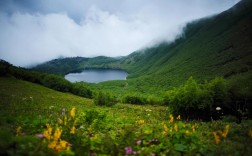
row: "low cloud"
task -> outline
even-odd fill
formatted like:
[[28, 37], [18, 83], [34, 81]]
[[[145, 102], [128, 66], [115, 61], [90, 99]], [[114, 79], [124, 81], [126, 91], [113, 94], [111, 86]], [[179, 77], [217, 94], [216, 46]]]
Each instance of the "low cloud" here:
[[[232, 6], [236, 1], [225, 3], [220, 3], [218, 6], [211, 3], [202, 3], [202, 1], [194, 0], [192, 4], [184, 0], [180, 0], [176, 3], [169, 1], [164, 1], [160, 0], [155, 3], [152, 1], [144, 1], [140, 0], [136, 3], [132, 0], [127, 1], [122, 1], [122, 4], [117, 2], [113, 5], [109, 5], [105, 3], [101, 3], [88, 1], [84, 4], [78, 0], [74, 0], [71, 6], [66, 4], [70, 3], [65, 0], [61, 1], [61, 7], [53, 7], [53, 2], [47, 0], [39, 1], [41, 5], [38, 7], [28, 0], [28, 8], [12, 0], [11, 3], [6, 3], [1, 7], [0, 16], [0, 58], [6, 60], [15, 65], [24, 66], [40, 63], [59, 57], [71, 57], [76, 56], [91, 57], [100, 55], [111, 56], [123, 56], [137, 50], [161, 41], [171, 41], [181, 34], [183, 26], [188, 21], [206, 16], [222, 11]], [[208, 5], [212, 4], [212, 10]], [[219, 1], [213, 0], [217, 3]]]

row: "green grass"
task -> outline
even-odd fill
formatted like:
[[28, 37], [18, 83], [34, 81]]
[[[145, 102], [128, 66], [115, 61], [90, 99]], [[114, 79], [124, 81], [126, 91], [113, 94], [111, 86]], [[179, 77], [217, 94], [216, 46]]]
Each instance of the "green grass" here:
[[[103, 155], [125, 155], [127, 151], [132, 154], [134, 150], [139, 155], [163, 154], [166, 155], [195, 155], [199, 154], [208, 155], [238, 155], [251, 153], [252, 133], [250, 137], [248, 132], [252, 132], [252, 122], [248, 120], [238, 124], [231, 122], [218, 121], [206, 123], [197, 121], [191, 122], [185, 122], [177, 119], [172, 120], [167, 107], [144, 105], [144, 106], [124, 104], [117, 104], [111, 107], [99, 107], [95, 105], [91, 99], [87, 99], [66, 93], [59, 92], [28, 82], [6, 77], [0, 77], [0, 112], [1, 116], [0, 125], [0, 154], [5, 155], [88, 155], [92, 154]], [[63, 131], [58, 141], [56, 141], [60, 150], [52, 146], [53, 140], [43, 139], [38, 138], [34, 135], [45, 132], [49, 127], [45, 125], [49, 123], [52, 130], [51, 138], [55, 138], [56, 130], [58, 128]], [[64, 141], [72, 144], [69, 151], [59, 145], [60, 141]], [[229, 125], [230, 128], [226, 137], [220, 135], [226, 131], [225, 126]], [[217, 143], [212, 132], [216, 132], [221, 141]], [[70, 116], [70, 111], [72, 107], [76, 108], [75, 116]], [[70, 131], [74, 126], [76, 129], [75, 133], [71, 135]], [[66, 113], [62, 116], [62, 108], [66, 108]], [[67, 121], [65, 125], [58, 120]]]
[[[35, 116], [39, 117], [40, 116], [45, 117], [50, 116], [51, 110], [56, 110], [59, 112], [62, 108], [66, 108], [68, 110], [72, 108], [72, 107], [76, 107], [76, 109], [81, 111], [90, 109], [94, 109], [103, 110], [110, 115], [117, 116], [118, 112], [117, 109], [124, 107], [123, 111], [120, 111], [120, 114], [124, 116], [129, 112], [139, 112], [139, 114], [144, 113], [144, 109], [152, 109], [164, 112], [167, 108], [160, 106], [157, 107], [153, 106], [148, 106], [126, 105], [118, 104], [113, 107], [99, 107], [95, 106], [92, 99], [88, 99], [79, 97], [71, 94], [59, 92], [49, 89], [45, 87], [28, 82], [27, 81], [17, 80], [13, 78], [6, 78], [0, 77], [0, 83], [1, 113], [2, 117], [10, 116], [15, 116], [19, 115], [24, 116]], [[138, 116], [138, 114], [132, 114], [135, 115], [126, 117], [130, 120], [132, 120]]]

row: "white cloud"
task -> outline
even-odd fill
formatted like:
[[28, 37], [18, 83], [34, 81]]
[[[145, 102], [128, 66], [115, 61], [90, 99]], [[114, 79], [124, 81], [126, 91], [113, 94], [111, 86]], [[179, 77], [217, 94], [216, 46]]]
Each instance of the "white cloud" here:
[[[182, 0], [177, 2], [158, 0], [157, 2], [140, 0], [136, 2], [132, 0], [119, 2], [117, 0], [113, 6], [106, 3], [86, 1], [86, 3], [82, 3], [78, 0], [74, 0], [71, 4], [64, 0], [56, 7], [55, 1], [40, 1], [40, 8], [33, 7], [32, 11], [20, 9], [16, 9], [21, 6], [12, 7], [15, 9], [10, 15], [4, 11], [0, 11], [0, 58], [8, 61], [13, 64], [21, 66], [25, 66], [46, 61], [62, 56], [68, 57], [73, 56], [77, 56], [90, 57], [99, 55], [112, 56], [119, 56], [126, 55], [134, 51], [157, 42], [165, 40], [172, 41], [175, 37], [181, 33], [183, 24], [188, 21], [221, 11], [230, 7], [232, 3], [228, 5], [219, 5], [211, 9], [210, 5], [214, 6], [214, 3], [204, 3], [198, 0], [194, 0], [194, 3], [182, 3]], [[40, 9], [37, 13], [35, 9]]]

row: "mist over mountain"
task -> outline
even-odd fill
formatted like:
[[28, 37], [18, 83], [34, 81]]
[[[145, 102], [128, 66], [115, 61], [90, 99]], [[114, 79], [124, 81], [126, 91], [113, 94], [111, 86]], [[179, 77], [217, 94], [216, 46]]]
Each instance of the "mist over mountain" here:
[[133, 52], [142, 48], [150, 47], [154, 44], [164, 41], [173, 41], [178, 36], [182, 34], [183, 28], [187, 22], [200, 18], [222, 12], [235, 4], [239, 0], [215, 0], [205, 1], [193, 0], [189, 1], [185, 0], [174, 1], [170, 0], [159, 0], [154, 2], [150, 0], [143, 0], [133, 1], [124, 0], [119, 2], [111, 0], [106, 2], [89, 0], [84, 2], [79, 0], [54, 2], [47, 0], [37, 0], [36, 2], [31, 0], [2, 0], [0, 3], [0, 58], [8, 61], [15, 65], [24, 66], [41, 63], [60, 57], [73, 57], [77, 56], [88, 57], [92, 57], [101, 55], [113, 57], [116, 56], [125, 56]]
[[157, 88], [169, 88], [173, 86], [177, 86], [188, 79], [191, 76], [199, 80], [209, 80], [217, 76], [221, 76], [231, 80], [243, 78], [246, 83], [251, 77], [251, 67], [252, 57], [251, 53], [252, 35], [251, 26], [252, 10], [252, 4], [249, 0], [245, 0], [240, 2], [230, 9], [218, 15], [191, 22], [185, 27], [183, 36], [170, 43], [165, 42], [161, 44], [134, 52], [127, 56], [118, 58], [104, 57], [84, 58], [80, 57], [76, 57], [60, 59], [56, 59], [37, 66], [33, 69], [40, 71], [64, 75], [70, 72], [77, 71], [87, 68], [110, 68], [123, 69], [129, 71], [128, 81], [138, 87], [139, 91], [143, 90], [147, 85], [149, 90], [153, 89], [153, 92], [158, 92]]

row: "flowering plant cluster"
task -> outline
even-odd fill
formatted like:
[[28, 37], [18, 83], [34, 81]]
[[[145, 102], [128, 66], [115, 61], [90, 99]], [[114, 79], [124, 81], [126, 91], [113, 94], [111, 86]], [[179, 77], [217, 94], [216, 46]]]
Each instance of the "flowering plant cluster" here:
[[[76, 114], [76, 108], [72, 108], [68, 113], [66, 109], [63, 109], [61, 114], [56, 118], [57, 120], [47, 123], [45, 128], [42, 133], [37, 135], [41, 140], [45, 147], [56, 155], [90, 155], [94, 156], [99, 155], [149, 155], [153, 156], [162, 155], [204, 155], [208, 153], [222, 154], [222, 152], [229, 155], [232, 150], [228, 151], [223, 151], [223, 149], [227, 149], [226, 145], [230, 145], [232, 149], [236, 145], [232, 143], [232, 128], [235, 131], [237, 125], [224, 124], [223, 122], [199, 123], [201, 122], [186, 122], [182, 120], [180, 115], [177, 116], [169, 115], [163, 121], [151, 119], [153, 115], [151, 112], [142, 116], [140, 116], [135, 120], [122, 120], [122, 116], [115, 118], [93, 109], [84, 111]], [[242, 134], [247, 138], [246, 142], [252, 141], [252, 132], [250, 127], [247, 127], [246, 133]], [[22, 126], [18, 126], [16, 130], [16, 135], [20, 137], [24, 135]]]

